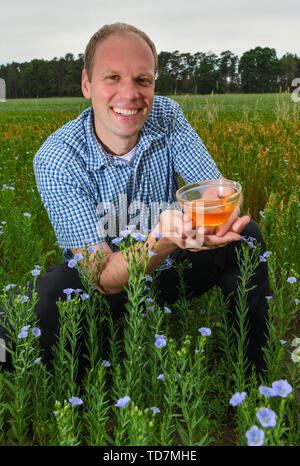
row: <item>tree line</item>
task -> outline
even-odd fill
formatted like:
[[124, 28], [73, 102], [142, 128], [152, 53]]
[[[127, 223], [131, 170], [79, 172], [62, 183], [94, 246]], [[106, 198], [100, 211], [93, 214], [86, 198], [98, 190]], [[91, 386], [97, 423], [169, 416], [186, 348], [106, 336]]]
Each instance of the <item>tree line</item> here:
[[[158, 63], [155, 86], [156, 93], [164, 95], [180, 93], [201, 94], [237, 92], [250, 93], [263, 93], [284, 91], [291, 88], [293, 79], [300, 76], [300, 58], [295, 54], [287, 53], [279, 59], [274, 48], [257, 47], [244, 53], [240, 58], [228, 50], [224, 51], [218, 56], [213, 53], [197, 52], [197, 54], [161, 51], [158, 56]], [[79, 54], [77, 58], [71, 53], [67, 53], [64, 57], [59, 58], [55, 57], [51, 60], [36, 59], [23, 63], [14, 62], [0, 66], [0, 77], [6, 81], [6, 98], [22, 98], [76, 96], [81, 96], [81, 74], [83, 67], [83, 54]]]

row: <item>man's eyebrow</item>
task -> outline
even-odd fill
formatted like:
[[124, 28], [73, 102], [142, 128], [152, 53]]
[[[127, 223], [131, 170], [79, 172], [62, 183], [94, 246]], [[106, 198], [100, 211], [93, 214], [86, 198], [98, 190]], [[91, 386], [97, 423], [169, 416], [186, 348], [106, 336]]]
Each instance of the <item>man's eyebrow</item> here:
[[[115, 70], [110, 69], [106, 69], [102, 71], [101, 74], [119, 74], [122, 72]], [[137, 73], [137, 77], [144, 76], [152, 77], [154, 76], [153, 73], [145, 71], [146, 72], [143, 72]]]
[[103, 74], [109, 74], [107, 73], [112, 74], [119, 74], [119, 71], [114, 70], [110, 69], [105, 69], [107, 70], [103, 70], [102, 73]]

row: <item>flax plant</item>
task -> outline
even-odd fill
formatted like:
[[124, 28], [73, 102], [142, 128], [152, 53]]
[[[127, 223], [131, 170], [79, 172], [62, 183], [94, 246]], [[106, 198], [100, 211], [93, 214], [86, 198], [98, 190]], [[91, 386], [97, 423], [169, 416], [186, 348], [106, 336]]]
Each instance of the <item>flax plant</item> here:
[[34, 361], [32, 386], [33, 396], [32, 394], [33, 416], [33, 430], [35, 439], [38, 444], [42, 446], [52, 445], [55, 444], [55, 437], [56, 433], [53, 427], [54, 423], [52, 417], [49, 420], [49, 412], [50, 414], [55, 401], [54, 394], [54, 380], [53, 375], [42, 362], [40, 357]]
[[80, 431], [77, 425], [76, 427], [77, 411], [76, 413], [77, 407], [74, 407], [71, 403], [64, 399], [64, 404], [57, 400], [55, 403], [55, 410], [53, 413], [57, 422], [57, 446], [78, 446], [80, 442], [79, 441], [79, 436]]
[[236, 362], [234, 365], [233, 379], [235, 387], [238, 392], [243, 392], [247, 385], [246, 378], [246, 374], [249, 367], [249, 363], [246, 355], [248, 343], [248, 339], [249, 325], [247, 316], [248, 310], [247, 298], [249, 292], [255, 289], [255, 286], [248, 287], [250, 280], [259, 264], [259, 255], [260, 249], [258, 245], [255, 249], [252, 249], [246, 244], [241, 243], [240, 248], [236, 248], [237, 259], [240, 272], [239, 280], [237, 288], [236, 307], [236, 316], [237, 326], [232, 327], [236, 337]]
[[125, 315], [124, 348], [126, 356], [123, 360], [127, 391], [137, 405], [141, 400], [145, 365], [146, 367], [144, 342], [145, 334], [142, 315], [145, 302], [144, 289], [146, 269], [150, 257], [147, 253], [148, 249], [148, 245], [147, 241], [138, 241], [140, 247], [136, 249], [136, 243], [133, 236], [129, 235], [127, 238], [128, 245], [122, 245], [121, 248], [123, 254], [127, 261], [129, 278], [126, 290], [128, 300], [125, 305], [127, 312]]
[[4, 378], [2, 372], [0, 372], [0, 445], [3, 445], [4, 437], [4, 433], [5, 415], [6, 410], [5, 405], [5, 398], [4, 387], [5, 389], [4, 382]]
[[108, 422], [110, 418], [109, 414], [110, 408], [110, 403], [106, 381], [107, 378], [106, 373], [109, 369], [104, 366], [102, 362], [98, 361], [96, 367], [89, 371], [85, 384], [85, 409], [83, 414], [83, 418], [86, 429], [86, 439], [87, 445], [94, 446], [100, 446], [107, 445], [106, 431]]
[[63, 301], [60, 298], [57, 303], [59, 314], [59, 321], [58, 340], [53, 349], [54, 362], [55, 392], [56, 400], [63, 401], [64, 397], [78, 395], [79, 388], [77, 383], [78, 365], [78, 358], [80, 350], [80, 343], [79, 339], [82, 332], [82, 309], [80, 299], [77, 295], [75, 298]]
[[20, 294], [11, 295], [8, 300], [6, 293], [1, 301], [1, 305], [5, 310], [5, 318], [2, 323], [5, 325], [7, 333], [6, 350], [10, 355], [11, 359], [12, 370], [4, 372], [3, 379], [7, 389], [7, 400], [5, 404], [7, 411], [7, 420], [10, 425], [9, 435], [12, 443], [20, 445], [30, 443], [28, 437], [30, 426], [30, 420], [32, 412], [31, 399], [31, 393], [32, 373], [34, 364], [39, 352], [38, 338], [41, 330], [36, 327], [36, 316], [34, 312], [34, 307], [37, 301], [37, 293], [33, 291], [31, 299], [24, 293], [27, 293], [27, 287], [23, 287]]
[[178, 398], [178, 405], [182, 414], [182, 418], [178, 418], [177, 423], [177, 428], [183, 444], [188, 446], [208, 444], [210, 431], [206, 398], [209, 379], [205, 360], [204, 351], [206, 336], [202, 335], [197, 338], [196, 350], [192, 356], [190, 349], [191, 344], [189, 338], [185, 343], [177, 352], [178, 357], [177, 361], [178, 387], [180, 395]]
[[167, 345], [166, 350], [163, 355], [160, 348], [156, 349], [160, 361], [161, 373], [165, 375], [165, 379], [162, 381], [164, 389], [161, 412], [162, 411], [160, 427], [158, 435], [158, 441], [160, 445], [168, 446], [172, 446], [174, 441], [174, 434], [176, 431], [176, 418], [180, 417], [180, 413], [176, 413], [176, 408], [178, 401], [178, 375], [174, 360], [176, 348], [176, 344], [174, 340], [170, 338]]

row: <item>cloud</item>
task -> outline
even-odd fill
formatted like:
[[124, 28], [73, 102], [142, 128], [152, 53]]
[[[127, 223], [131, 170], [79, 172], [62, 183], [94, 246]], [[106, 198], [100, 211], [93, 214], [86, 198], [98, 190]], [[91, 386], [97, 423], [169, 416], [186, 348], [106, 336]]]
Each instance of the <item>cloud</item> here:
[[120, 21], [133, 24], [146, 32], [156, 44], [158, 51], [173, 51], [177, 49], [182, 52], [211, 51], [217, 54], [228, 49], [239, 55], [256, 46], [274, 47], [280, 56], [287, 51], [298, 54], [298, 29], [300, 13], [300, 2], [296, 0], [254, 0], [250, 1], [234, 0], [226, 0], [215, 2], [207, 2], [207, 0], [152, 0], [152, 3], [139, 0], [91, 0], [84, 2], [77, 0], [54, 0], [50, 1], [40, 0], [3, 0], [1, 14], [0, 44], [7, 44], [1, 49], [0, 62], [28, 61], [34, 58], [50, 59], [62, 56], [69, 52], [75, 55], [82, 53], [91, 35], [104, 24]]

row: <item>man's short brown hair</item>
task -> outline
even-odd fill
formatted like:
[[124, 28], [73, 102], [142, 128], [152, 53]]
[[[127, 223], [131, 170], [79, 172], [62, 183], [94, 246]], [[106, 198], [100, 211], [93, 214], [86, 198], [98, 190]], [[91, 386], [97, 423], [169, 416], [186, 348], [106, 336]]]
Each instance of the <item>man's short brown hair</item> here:
[[157, 61], [158, 61], [156, 48], [154, 44], [148, 36], [142, 31], [134, 26], [124, 23], [116, 22], [116, 23], [105, 25], [101, 28], [92, 36], [87, 45], [85, 50], [84, 59], [84, 67], [86, 70], [89, 81], [91, 81], [93, 68], [94, 57], [96, 48], [99, 43], [110, 35], [114, 33], [120, 33], [131, 32], [135, 33], [144, 39], [146, 43], [150, 46], [154, 57], [155, 63], [155, 71], [157, 66]]

